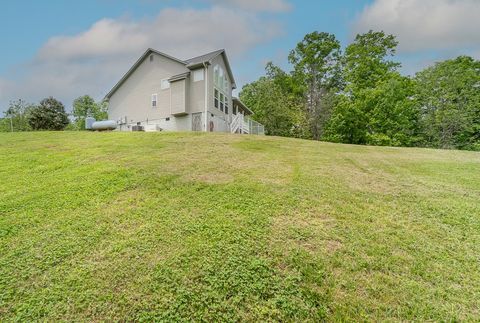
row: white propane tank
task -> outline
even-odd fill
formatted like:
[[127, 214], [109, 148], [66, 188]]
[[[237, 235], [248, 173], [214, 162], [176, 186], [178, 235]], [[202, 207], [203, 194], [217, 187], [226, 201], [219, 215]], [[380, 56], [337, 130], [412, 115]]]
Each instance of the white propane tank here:
[[85, 129], [88, 130], [92, 130], [92, 126], [94, 122], [96, 122], [95, 118], [91, 117], [87, 117], [85, 120]]
[[117, 123], [113, 120], [107, 120], [103, 121], [97, 121], [92, 124], [92, 130], [101, 131], [111, 130], [115, 130], [117, 127]]

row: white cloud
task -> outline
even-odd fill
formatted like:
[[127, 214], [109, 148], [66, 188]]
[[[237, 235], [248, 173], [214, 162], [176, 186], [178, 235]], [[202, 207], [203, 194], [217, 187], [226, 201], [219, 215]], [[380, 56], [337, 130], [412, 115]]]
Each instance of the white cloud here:
[[73, 36], [56, 36], [47, 41], [32, 61], [11, 70], [0, 82], [0, 110], [12, 99], [22, 98], [31, 101], [37, 101], [44, 97], [52, 95], [62, 100], [68, 107], [75, 97], [86, 94], [101, 98], [130, 67], [146, 48], [152, 47], [182, 59], [188, 58], [221, 48], [226, 48], [229, 55], [234, 60], [256, 45], [269, 40], [281, 33], [281, 26], [272, 20], [261, 19], [253, 12], [241, 11], [226, 7], [215, 6], [207, 9], [163, 9], [155, 19], [136, 21], [128, 18], [114, 19], [102, 19], [91, 26], [88, 30]]
[[361, 14], [354, 26], [355, 32], [364, 32], [370, 29], [381, 30], [396, 35], [400, 43], [399, 52], [412, 52], [426, 50], [437, 50], [454, 49], [459, 47], [472, 49], [480, 47], [480, 0], [375, 0], [372, 4], [367, 6]]
[[285, 0], [209, 0], [219, 5], [226, 5], [235, 6], [245, 10], [251, 11], [266, 12], [285, 12], [291, 10], [291, 5]]

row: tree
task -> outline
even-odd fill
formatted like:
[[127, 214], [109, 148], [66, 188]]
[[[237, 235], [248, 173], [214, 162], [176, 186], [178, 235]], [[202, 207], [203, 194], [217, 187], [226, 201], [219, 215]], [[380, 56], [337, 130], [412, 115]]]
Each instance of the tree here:
[[276, 84], [274, 80], [268, 77], [261, 77], [260, 79], [244, 86], [240, 94], [240, 99], [250, 108], [255, 112], [253, 118], [265, 126], [265, 130], [267, 135], [288, 136], [301, 136], [298, 130], [300, 126], [299, 122], [300, 116], [299, 109], [289, 97], [282, 89], [279, 84]]
[[363, 102], [366, 106], [361, 110], [365, 111], [369, 111], [367, 117], [367, 134], [366, 143], [372, 145], [405, 146], [410, 146], [415, 145], [418, 141], [418, 126], [419, 112], [414, 101], [415, 87], [415, 82], [409, 78], [402, 76], [398, 73], [392, 73], [386, 80], [379, 82], [375, 88], [365, 91], [366, 96]]
[[52, 97], [50, 97], [42, 100], [39, 105], [32, 108], [30, 113], [29, 122], [30, 126], [35, 130], [62, 130], [69, 124], [69, 120], [67, 115], [65, 111], [64, 105], [59, 101]]
[[451, 148], [480, 150], [480, 61], [465, 56], [435, 64], [416, 75], [416, 99], [422, 114], [421, 122], [424, 145], [441, 148]]
[[394, 55], [397, 44], [394, 36], [379, 32], [370, 31], [365, 34], [357, 35], [354, 42], [348, 46], [342, 59], [342, 79], [345, 83], [345, 88], [340, 94], [331, 118], [327, 124], [324, 138], [332, 141], [356, 144], [374, 143], [381, 137], [375, 129], [379, 126], [378, 121], [369, 119], [383, 110], [382, 120], [386, 122], [385, 117], [396, 118], [392, 112], [403, 113], [397, 109], [408, 104], [399, 103], [398, 100], [406, 100], [406, 97], [401, 98], [394, 96], [389, 96], [390, 101], [381, 100], [381, 93], [388, 90], [388, 86], [397, 86], [405, 83], [389, 83], [391, 78], [399, 80], [396, 69], [401, 65], [386, 58]]
[[265, 124], [268, 134], [318, 139], [344, 143], [401, 146], [420, 146], [480, 150], [480, 61], [464, 56], [438, 63], [418, 73], [414, 78], [402, 76], [398, 71], [400, 64], [392, 59], [396, 52], [397, 42], [395, 36], [369, 30], [368, 33], [357, 35], [353, 43], [349, 44], [342, 55], [338, 42], [332, 34], [315, 32], [307, 35], [290, 53], [288, 58], [293, 67], [293, 72], [286, 72], [271, 63], [267, 64], [266, 75], [244, 87], [240, 95], [243, 101], [255, 111], [255, 119]]
[[87, 95], [84, 95], [74, 100], [73, 105], [73, 115], [75, 119], [75, 123], [78, 129], [83, 130], [85, 129], [85, 121], [86, 117], [92, 117], [98, 120], [103, 120], [107, 119], [107, 106], [105, 102], [97, 103], [94, 100], [94, 99]]
[[324, 126], [330, 116], [334, 101], [334, 93], [341, 87], [340, 68], [339, 59], [341, 54], [339, 41], [331, 34], [323, 32], [314, 32], [306, 35], [302, 41], [298, 43], [295, 49], [290, 52], [289, 61], [294, 67], [293, 77], [299, 85], [305, 104], [305, 108], [313, 139], [318, 140], [322, 137]]
[[357, 91], [376, 87], [377, 83], [385, 79], [400, 67], [399, 63], [387, 59], [395, 55], [398, 43], [394, 35], [387, 35], [383, 32], [376, 32], [371, 30], [367, 33], [357, 35], [353, 43], [348, 46], [342, 59], [343, 63], [343, 76], [347, 86], [347, 90], [350, 94], [355, 95]]
[[8, 131], [16, 131], [30, 131], [31, 129], [30, 125], [28, 121], [29, 115], [30, 110], [32, 109], [33, 105], [25, 102], [24, 100], [18, 99], [18, 100], [10, 102], [9, 107], [4, 113], [5, 119], [10, 119], [3, 122], [6, 124], [8, 123], [8, 127], [2, 127], [4, 128], [8, 128]]

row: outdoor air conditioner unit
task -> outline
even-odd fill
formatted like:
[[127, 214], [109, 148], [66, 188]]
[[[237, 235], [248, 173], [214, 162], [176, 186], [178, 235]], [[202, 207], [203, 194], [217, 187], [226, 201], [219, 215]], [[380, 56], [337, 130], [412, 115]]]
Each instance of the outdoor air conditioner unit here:
[[137, 125], [132, 126], [132, 131], [145, 131], [144, 125], [143, 127], [139, 121], [137, 124]]

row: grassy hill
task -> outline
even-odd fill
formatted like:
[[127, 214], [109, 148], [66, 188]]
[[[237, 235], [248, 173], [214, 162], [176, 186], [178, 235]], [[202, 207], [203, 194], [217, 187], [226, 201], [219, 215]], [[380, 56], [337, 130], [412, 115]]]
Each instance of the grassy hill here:
[[15, 320], [163, 320], [252, 321], [256, 320], [309, 321], [330, 320], [480, 320], [480, 153], [418, 149], [368, 147], [332, 144], [281, 138], [211, 134], [115, 133], [46, 133], [0, 134], [0, 321]]

